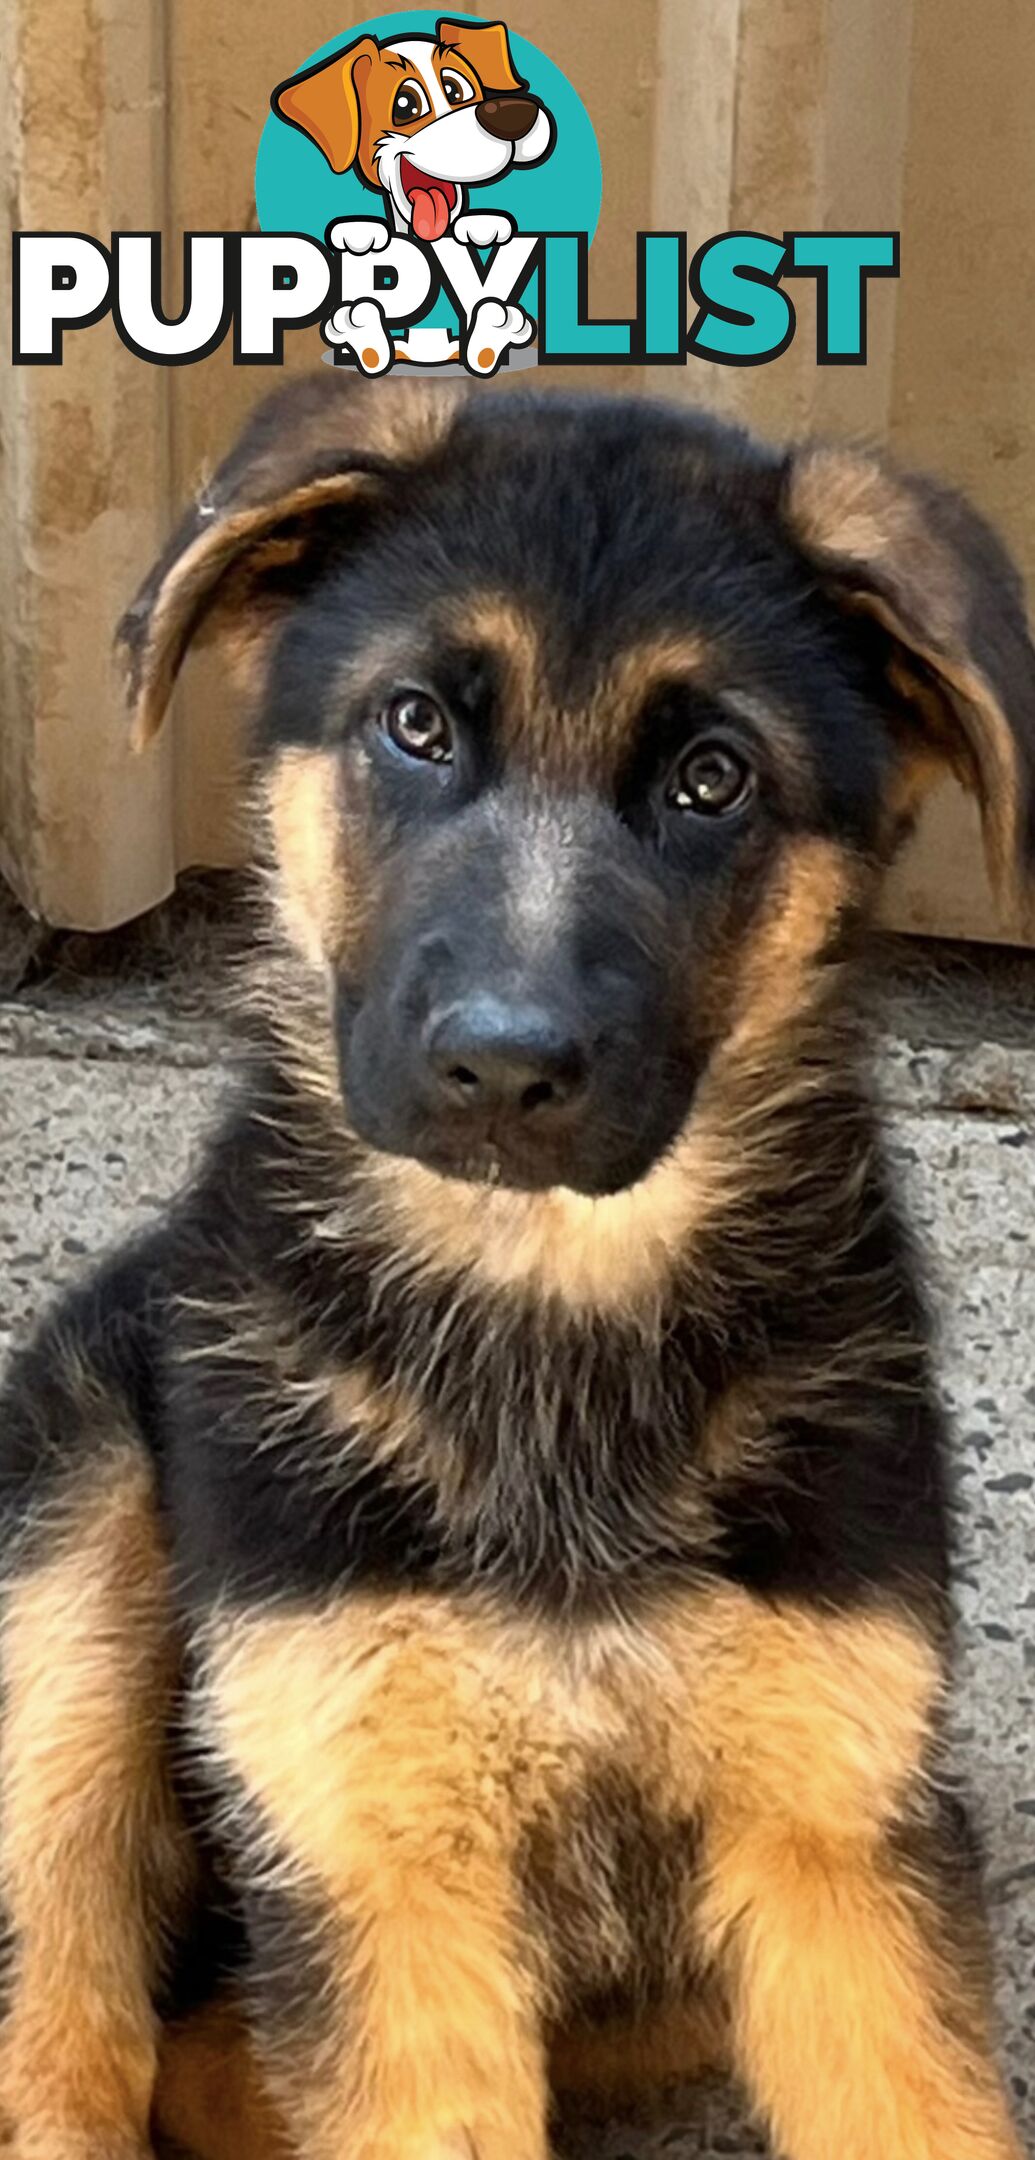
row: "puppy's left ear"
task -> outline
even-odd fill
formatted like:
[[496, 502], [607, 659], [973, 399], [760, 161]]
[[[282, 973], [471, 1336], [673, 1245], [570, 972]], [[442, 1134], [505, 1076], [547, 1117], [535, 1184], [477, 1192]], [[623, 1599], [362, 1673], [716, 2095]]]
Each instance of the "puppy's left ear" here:
[[413, 382], [363, 383], [321, 366], [312, 377], [299, 379], [278, 391], [252, 415], [237, 445], [193, 503], [118, 626], [115, 645], [125, 659], [134, 748], [145, 746], [160, 725], [189, 646], [209, 627], [231, 633], [244, 660], [263, 645], [335, 548], [356, 542], [366, 516], [441, 448], [451, 429], [461, 397], [452, 385]]
[[888, 633], [888, 689], [906, 730], [906, 754], [935, 772], [950, 767], [979, 801], [990, 869], [998, 887], [1024, 901], [1035, 879], [1035, 659], [1020, 576], [1002, 543], [979, 515], [954, 492], [926, 479], [895, 473], [874, 457], [836, 446], [807, 446], [790, 454], [784, 476], [784, 515], [797, 544], [841, 607], [871, 616]]
[[436, 26], [439, 46], [456, 52], [472, 69], [485, 90], [500, 93], [518, 92], [527, 88], [527, 83], [514, 69], [506, 26], [502, 22], [486, 23], [441, 18]]

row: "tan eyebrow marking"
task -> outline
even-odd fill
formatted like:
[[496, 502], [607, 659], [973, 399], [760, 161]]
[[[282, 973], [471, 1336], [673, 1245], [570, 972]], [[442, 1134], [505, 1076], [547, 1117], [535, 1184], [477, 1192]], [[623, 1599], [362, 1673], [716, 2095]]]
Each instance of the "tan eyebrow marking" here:
[[507, 674], [507, 693], [514, 706], [525, 712], [543, 699], [541, 632], [532, 612], [507, 594], [489, 590], [471, 595], [443, 609], [438, 619], [441, 627], [450, 635], [467, 644], [484, 646], [505, 660]]
[[691, 679], [707, 687], [713, 679], [714, 663], [722, 656], [714, 640], [701, 633], [665, 634], [645, 639], [624, 649], [600, 679], [599, 692], [629, 701], [640, 700], [665, 683]]
[[619, 653], [576, 706], [561, 705], [547, 683], [542, 628], [532, 611], [508, 594], [487, 590], [443, 611], [439, 622], [450, 634], [485, 647], [505, 660], [506, 677], [500, 735], [507, 748], [530, 761], [536, 772], [569, 785], [592, 785], [607, 777], [628, 740], [633, 714], [651, 687], [668, 676], [702, 673], [721, 657], [711, 641], [693, 634], [662, 635]]
[[636, 724], [646, 699], [656, 690], [669, 683], [690, 681], [707, 688], [722, 662], [721, 650], [705, 634], [675, 632], [649, 637], [617, 653], [593, 683], [581, 703], [561, 716], [562, 732], [569, 745], [568, 759], [573, 777], [583, 776], [596, 784], [613, 780], [620, 762], [632, 744]]

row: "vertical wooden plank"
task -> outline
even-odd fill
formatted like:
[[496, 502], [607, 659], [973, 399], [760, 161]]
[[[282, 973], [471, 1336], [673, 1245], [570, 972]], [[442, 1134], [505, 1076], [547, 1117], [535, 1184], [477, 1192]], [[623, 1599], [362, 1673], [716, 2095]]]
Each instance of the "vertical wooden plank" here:
[[[584, 0], [559, 9], [555, 0], [518, 0], [505, 13], [510, 28], [532, 40], [562, 69], [585, 104], [595, 130], [603, 161], [603, 195], [600, 222], [590, 255], [589, 306], [594, 316], [619, 318], [634, 313], [636, 300], [635, 234], [652, 225], [656, 89], [658, 76], [659, 0], [643, 0], [631, 11], [627, 0], [596, 0], [590, 9]], [[630, 367], [543, 369], [536, 386], [565, 391], [586, 387], [613, 394], [645, 387], [641, 370]], [[470, 12], [492, 14], [498, 11], [481, 6]]]
[[[824, 109], [823, 178], [817, 223], [827, 230], [902, 230], [905, 162], [911, 98], [913, 0], [828, 0]], [[893, 381], [903, 290], [901, 283], [875, 280], [870, 283], [867, 360], [865, 367], [829, 367], [815, 370], [815, 395], [811, 423], [815, 430], [877, 440], [886, 437], [891, 424]], [[912, 263], [911, 236], [904, 238], [907, 267]]]
[[[744, 0], [696, 0], [688, 7], [685, 0], [659, 0], [651, 124], [654, 137], [651, 223], [658, 228], [687, 232], [690, 255], [702, 241], [729, 228], [734, 196], [738, 106], [738, 66], [744, 29]], [[686, 380], [696, 400], [703, 401], [698, 377], [707, 371], [690, 366]], [[722, 370], [712, 371], [721, 384]]]
[[[174, 869], [166, 757], [132, 760], [110, 662], [110, 631], [164, 525], [167, 490], [166, 378], [122, 350], [110, 322], [67, 340], [62, 368], [7, 368], [0, 384], [5, 449], [0, 554], [3, 727], [0, 733], [0, 864], [27, 905], [50, 919], [94, 927], [125, 918], [170, 890]], [[113, 227], [161, 223], [164, 187], [163, 81], [159, 12], [127, 0], [9, 0], [1, 13], [9, 227], [83, 230], [103, 237]]]
[[[974, 9], [964, 0], [914, 0], [914, 38], [903, 190], [904, 254], [890, 416], [890, 443], [903, 462], [935, 471], [964, 488], [1001, 529], [1013, 547], [1031, 586], [1035, 571], [1035, 285], [1031, 270], [1035, 199], [1035, 15], [1026, 0], [1001, 0], [994, 8]], [[916, 844], [897, 871], [889, 898], [889, 918], [898, 926], [923, 932], [1024, 941], [1023, 925], [989, 886], [981, 855], [976, 810], [956, 789], [946, 788], [930, 806]]]
[[[27, 380], [10, 365], [0, 371], [0, 740], [0, 867], [29, 904], [38, 904], [38, 875], [33, 838], [35, 791], [33, 781], [33, 644], [35, 616], [24, 548], [28, 530], [31, 481]], [[21, 54], [23, 25], [18, 7], [0, 8], [0, 76], [6, 87], [0, 106], [0, 168], [6, 177], [5, 212], [11, 231], [22, 225], [27, 191], [23, 169], [25, 85]], [[5, 248], [0, 266], [0, 303], [8, 321], [11, 301], [12, 257]]]
[[[178, 235], [187, 230], [255, 231], [254, 172], [256, 153], [273, 86], [340, 27], [344, 35], [366, 10], [354, 0], [329, 14], [325, 0], [299, 0], [288, 10], [274, 0], [214, 9], [208, 0], [176, 0], [165, 9], [170, 145], [168, 229], [174, 239], [173, 280], [179, 275]], [[249, 845], [243, 808], [245, 721], [241, 697], [228, 677], [217, 650], [200, 649], [185, 667], [173, 710], [175, 842], [179, 863], [231, 864], [245, 857]], [[246, 413], [283, 380], [284, 370], [234, 366], [231, 340], [190, 368], [170, 371], [170, 449], [172, 490], [182, 503], [228, 448]], [[317, 328], [287, 338], [284, 357], [291, 371], [320, 365], [323, 348]]]
[[915, 46], [904, 188], [907, 270], [902, 282], [892, 418], [893, 435], [903, 454], [939, 469], [969, 490], [1019, 551], [1028, 574], [1035, 574], [1035, 299], [1032, 259], [1035, 202], [1035, 12], [1028, 0], [999, 0], [995, 8], [975, 9], [964, 0], [915, 0]]
[[[910, 0], [694, 0], [694, 6], [663, 0], [665, 68], [658, 80], [655, 221], [687, 226], [691, 247], [724, 230], [754, 230], [780, 237], [787, 230], [898, 227], [908, 71]], [[691, 359], [681, 386], [685, 396], [776, 436], [821, 431], [862, 434], [882, 431], [887, 421], [896, 306], [894, 288], [875, 289], [871, 306], [871, 362], [865, 369], [816, 369], [815, 290], [807, 279], [787, 285], [799, 321], [794, 341], [781, 357], [758, 368], [726, 368]]]

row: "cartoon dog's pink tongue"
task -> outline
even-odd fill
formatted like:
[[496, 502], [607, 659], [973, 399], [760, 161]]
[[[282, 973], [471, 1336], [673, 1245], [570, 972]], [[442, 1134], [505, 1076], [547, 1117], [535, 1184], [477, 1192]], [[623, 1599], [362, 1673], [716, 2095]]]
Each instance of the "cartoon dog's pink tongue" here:
[[417, 189], [410, 197], [414, 230], [420, 239], [427, 242], [438, 240], [446, 232], [448, 221], [448, 208], [445, 195], [438, 186], [425, 189]]
[[405, 155], [400, 161], [400, 178], [411, 207], [413, 227], [417, 237], [426, 242], [436, 241], [446, 233], [450, 215], [457, 202], [457, 188], [452, 182], [431, 177], [415, 166]]

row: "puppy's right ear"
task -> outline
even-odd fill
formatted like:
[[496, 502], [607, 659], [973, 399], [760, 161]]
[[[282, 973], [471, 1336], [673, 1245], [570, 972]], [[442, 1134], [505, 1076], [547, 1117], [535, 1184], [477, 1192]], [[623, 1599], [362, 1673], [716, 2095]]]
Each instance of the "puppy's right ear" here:
[[334, 173], [344, 174], [354, 164], [360, 145], [362, 99], [371, 68], [380, 55], [377, 41], [368, 34], [326, 60], [279, 84], [270, 96], [273, 113], [315, 141]]
[[134, 746], [143, 747], [158, 729], [187, 649], [202, 627], [231, 620], [247, 639], [269, 629], [292, 603], [291, 578], [319, 559], [332, 516], [340, 535], [342, 515], [353, 505], [357, 516], [387, 492], [395, 478], [429, 459], [450, 431], [458, 400], [452, 386], [416, 382], [364, 384], [322, 366], [318, 374], [279, 391], [254, 414], [235, 449], [196, 499], [117, 628], [116, 645], [126, 659]]
[[785, 468], [783, 506], [786, 523], [825, 591], [842, 613], [872, 618], [884, 635], [888, 709], [895, 717], [901, 757], [922, 790], [929, 779], [950, 770], [979, 800], [992, 881], [1025, 918], [1030, 914], [1035, 883], [1035, 651], [1020, 574], [997, 535], [963, 498], [933, 480], [898, 472], [873, 455], [841, 445], [805, 445], [792, 452]]

